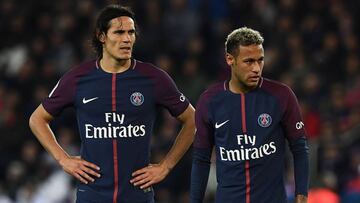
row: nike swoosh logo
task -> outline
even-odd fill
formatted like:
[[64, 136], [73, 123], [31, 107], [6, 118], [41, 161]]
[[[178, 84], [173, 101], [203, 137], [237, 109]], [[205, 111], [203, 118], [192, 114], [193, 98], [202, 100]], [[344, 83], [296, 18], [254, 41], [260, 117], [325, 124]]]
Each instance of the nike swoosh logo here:
[[89, 99], [83, 98], [82, 102], [84, 103], [82, 104], [86, 104], [99, 98], [97, 97], [93, 97], [95, 98], [91, 98]]
[[230, 120], [227, 120], [219, 124], [216, 122], [215, 124], [215, 128], [218, 129], [219, 128], [228, 122]]

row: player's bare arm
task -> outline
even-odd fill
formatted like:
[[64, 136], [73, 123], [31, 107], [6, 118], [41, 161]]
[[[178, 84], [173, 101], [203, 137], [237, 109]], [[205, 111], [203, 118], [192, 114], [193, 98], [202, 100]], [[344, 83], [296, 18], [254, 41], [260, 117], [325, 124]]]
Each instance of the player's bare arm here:
[[99, 172], [100, 168], [94, 164], [81, 159], [80, 157], [75, 156], [71, 156], [64, 151], [62, 147], [58, 143], [49, 125], [52, 119], [53, 121], [53, 116], [46, 111], [42, 105], [39, 105], [37, 109], [34, 111], [29, 120], [29, 125], [32, 131], [42, 145], [53, 157], [62, 167], [64, 171], [73, 176], [83, 183], [87, 184], [90, 182], [94, 182], [94, 177], [100, 177]]
[[163, 180], [186, 152], [192, 143], [194, 138], [195, 132], [195, 126], [194, 115], [195, 111], [192, 105], [190, 103], [186, 110], [180, 115], [176, 118], [182, 123], [182, 128], [179, 133], [176, 139], [174, 144], [171, 149], [163, 160], [158, 164], [151, 164], [146, 167], [136, 171], [132, 174], [133, 178], [130, 182], [135, 186], [140, 186], [141, 190], [142, 189], [146, 188]]

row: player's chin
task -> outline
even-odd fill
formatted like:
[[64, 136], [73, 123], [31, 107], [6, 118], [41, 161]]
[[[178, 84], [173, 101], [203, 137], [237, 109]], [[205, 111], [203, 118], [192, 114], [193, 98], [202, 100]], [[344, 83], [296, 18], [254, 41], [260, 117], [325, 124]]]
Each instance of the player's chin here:
[[123, 54], [119, 56], [116, 58], [119, 60], [126, 60], [131, 59], [132, 55], [130, 54]]
[[256, 88], [258, 84], [259, 80], [250, 80], [249, 82], [248, 80], [247, 86], [251, 88]]

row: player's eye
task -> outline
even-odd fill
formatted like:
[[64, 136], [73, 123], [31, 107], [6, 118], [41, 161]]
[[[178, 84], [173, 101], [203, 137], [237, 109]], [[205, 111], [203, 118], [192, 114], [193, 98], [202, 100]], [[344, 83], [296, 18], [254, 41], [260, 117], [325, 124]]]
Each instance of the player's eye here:
[[245, 64], [250, 65], [256, 61], [251, 59], [249, 60], [245, 60], [244, 63], [247, 63]]
[[116, 34], [120, 35], [126, 32], [122, 30], [116, 30], [115, 32], [114, 30], [114, 34]]

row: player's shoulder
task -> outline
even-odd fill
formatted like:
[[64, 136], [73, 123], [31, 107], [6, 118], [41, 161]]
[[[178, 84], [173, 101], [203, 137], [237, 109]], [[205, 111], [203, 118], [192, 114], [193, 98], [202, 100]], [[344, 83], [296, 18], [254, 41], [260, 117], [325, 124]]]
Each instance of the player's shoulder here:
[[69, 70], [64, 74], [62, 78], [64, 79], [68, 79], [75, 78], [79, 76], [84, 75], [91, 71], [92, 70], [97, 68], [98, 67], [97, 62], [98, 61], [94, 59], [92, 60], [86, 61], [80, 64], [75, 65]]
[[269, 94], [277, 95], [281, 96], [285, 94], [291, 94], [292, 92], [291, 88], [287, 85], [281, 82], [273, 80], [266, 78], [262, 78], [261, 85], [261, 89], [266, 90], [264, 91], [271, 93]]
[[284, 107], [287, 108], [288, 106], [287, 104], [290, 102], [296, 102], [297, 99], [295, 94], [289, 86], [283, 83], [276, 81], [268, 79], [263, 79], [261, 86], [261, 90], [262, 89], [269, 95], [270, 95], [278, 100], [277, 101]]
[[134, 71], [135, 71], [143, 77], [144, 77], [154, 82], [155, 86], [158, 88], [162, 89], [166, 87], [169, 87], [176, 86], [173, 80], [167, 72], [156, 66], [151, 63], [148, 63], [137, 60], [134, 60], [135, 65], [134, 66]]
[[228, 81], [221, 81], [223, 82], [219, 82], [211, 85], [202, 93], [205, 95], [213, 95], [217, 94], [226, 90], [226, 82]]
[[226, 89], [226, 82], [228, 81], [222, 81], [224, 82], [219, 82], [209, 86], [201, 95], [200, 98], [200, 100], [209, 102], [209, 101], [217, 95], [225, 91]]
[[160, 77], [166, 75], [168, 75], [165, 71], [151, 63], [147, 62], [145, 62], [138, 60], [134, 60], [134, 70], [135, 70], [147, 76], [156, 77]]

